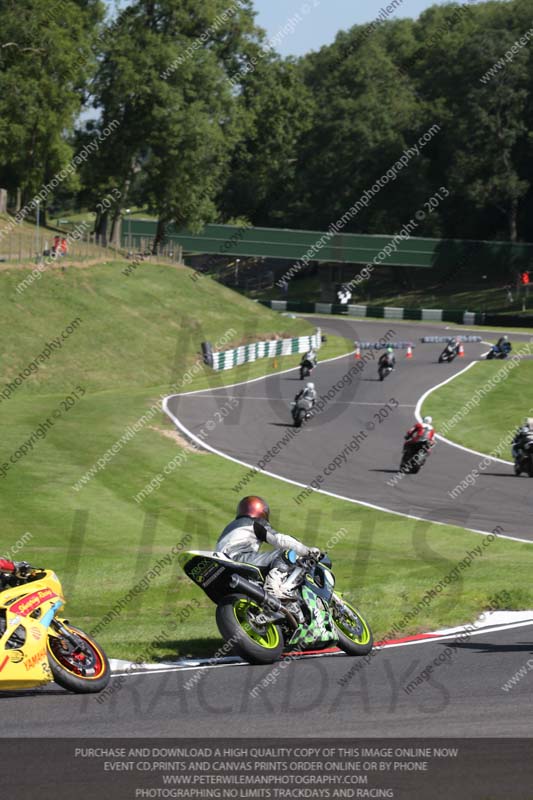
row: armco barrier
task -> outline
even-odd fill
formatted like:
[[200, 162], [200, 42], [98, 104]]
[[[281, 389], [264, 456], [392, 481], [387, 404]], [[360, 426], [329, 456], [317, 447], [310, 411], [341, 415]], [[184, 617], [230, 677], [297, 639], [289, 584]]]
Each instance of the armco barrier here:
[[312, 347], [317, 350], [321, 347], [322, 339], [321, 330], [317, 329], [315, 334], [285, 339], [262, 341], [256, 342], [231, 349], [212, 353], [212, 366], [214, 370], [226, 370], [242, 364], [254, 361], [261, 358], [281, 356], [306, 352]]
[[351, 305], [341, 304], [318, 303], [295, 301], [279, 301], [261, 300], [260, 303], [274, 310], [287, 312], [332, 314], [359, 317], [435, 322], [434, 321], [450, 322], [467, 325], [490, 325], [502, 327], [533, 327], [533, 316], [498, 315], [485, 312], [472, 312], [467, 310], [382, 307], [358, 304]]
[[402, 320], [438, 321], [455, 322], [461, 324], [483, 324], [484, 314], [465, 310], [445, 309], [431, 309], [386, 307], [357, 304], [316, 303], [297, 301], [261, 300], [260, 303], [277, 311], [304, 313], [338, 314], [359, 317], [365, 317]]

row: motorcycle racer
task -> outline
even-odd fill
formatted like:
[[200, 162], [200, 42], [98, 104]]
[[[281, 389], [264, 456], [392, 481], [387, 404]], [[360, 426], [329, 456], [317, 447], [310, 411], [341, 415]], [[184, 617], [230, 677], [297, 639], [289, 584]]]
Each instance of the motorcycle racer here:
[[300, 399], [304, 399], [310, 401], [314, 407], [317, 398], [317, 394], [314, 382], [308, 382], [304, 388], [295, 395], [294, 402], [297, 404]]
[[516, 462], [518, 459], [522, 450], [523, 445], [529, 436], [533, 435], [533, 417], [526, 417], [523, 424], [518, 429], [513, 440], [512, 447], [512, 455]]
[[0, 557], [0, 587], [10, 583], [11, 578], [23, 578], [27, 576], [31, 569], [30, 565], [25, 561], [21, 561], [19, 562]]
[[499, 339], [496, 344], [496, 347], [501, 350], [507, 349], [509, 352], [512, 348], [512, 347], [511, 343], [510, 343], [507, 335], [502, 335]]
[[301, 361], [302, 366], [307, 360], [311, 363], [313, 367], [317, 365], [317, 357], [316, 352], [312, 346], [311, 349], [304, 354]]
[[421, 422], [418, 422], [408, 430], [404, 438], [407, 443], [412, 444], [417, 444], [424, 441], [428, 444], [429, 447], [433, 447], [435, 443], [435, 430], [432, 424], [432, 416], [425, 416]]
[[[215, 550], [233, 560], [269, 568], [264, 585], [266, 591], [281, 599], [291, 599], [292, 593], [284, 593], [283, 585], [291, 568], [283, 554], [288, 549], [294, 550], [297, 555], [319, 557], [321, 551], [317, 548], [310, 548], [291, 536], [274, 531], [269, 522], [270, 510], [268, 503], [258, 496], [248, 496], [241, 499], [236, 509], [236, 518], [225, 527], [216, 543]], [[259, 551], [263, 542], [272, 545], [277, 549], [260, 554]]]
[[386, 350], [386, 352], [381, 355], [378, 362], [378, 366], [389, 366], [395, 369], [396, 361], [393, 348], [389, 345]]

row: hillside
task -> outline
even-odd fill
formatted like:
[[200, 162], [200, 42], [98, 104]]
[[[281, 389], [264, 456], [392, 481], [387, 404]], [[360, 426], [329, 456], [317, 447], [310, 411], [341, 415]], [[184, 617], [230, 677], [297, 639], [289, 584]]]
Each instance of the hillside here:
[[[193, 282], [190, 269], [144, 265], [126, 278], [122, 262], [90, 268], [47, 271], [21, 295], [15, 291], [24, 273], [17, 269], [0, 272], [0, 289], [4, 301], [0, 324], [0, 421], [3, 433], [0, 454], [0, 476], [2, 520], [2, 551], [8, 553], [27, 531], [32, 537], [17, 557], [54, 568], [65, 581], [71, 616], [82, 626], [91, 628], [135, 582], [194, 525], [205, 519], [201, 534], [204, 547], [218, 532], [212, 521], [228, 514], [228, 490], [223, 480], [214, 487], [218, 458], [190, 452], [187, 469], [176, 469], [144, 506], [133, 499], [149, 481], [178, 455], [189, 452], [160, 410], [160, 397], [173, 389], [213, 385], [214, 380], [230, 382], [296, 364], [298, 355], [280, 359], [276, 366], [267, 360], [226, 372], [223, 379], [201, 365], [200, 343], [205, 340], [230, 346], [256, 338], [302, 334], [315, 330], [308, 322], [279, 316], [205, 278]], [[114, 655], [136, 653], [153, 630], [153, 618], [170, 601], [173, 615], [180, 604], [178, 575], [174, 572], [170, 579], [166, 573], [100, 637]], [[350, 351], [350, 343], [329, 336], [323, 357]]]

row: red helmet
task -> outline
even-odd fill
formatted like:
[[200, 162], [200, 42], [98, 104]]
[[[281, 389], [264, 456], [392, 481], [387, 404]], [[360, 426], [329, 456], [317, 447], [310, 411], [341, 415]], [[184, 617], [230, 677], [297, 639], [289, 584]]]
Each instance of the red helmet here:
[[258, 496], [248, 496], [241, 499], [237, 507], [236, 514], [236, 518], [243, 517], [250, 517], [256, 519], [262, 519], [269, 520], [270, 510], [268, 503]]

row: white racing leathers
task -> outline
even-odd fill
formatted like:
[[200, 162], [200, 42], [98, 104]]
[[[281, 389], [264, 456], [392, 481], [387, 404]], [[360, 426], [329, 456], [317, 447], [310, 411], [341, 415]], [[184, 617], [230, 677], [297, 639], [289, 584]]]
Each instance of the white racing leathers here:
[[[221, 552], [233, 560], [265, 567], [270, 567], [284, 550], [292, 549], [299, 555], [307, 555], [310, 549], [293, 537], [275, 531], [267, 522], [253, 519], [248, 517], [240, 517], [230, 523], [223, 531], [216, 544], [216, 551]], [[260, 554], [259, 549], [264, 542], [278, 548], [275, 550]]]

